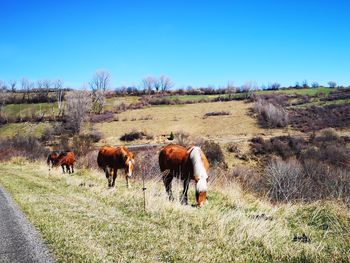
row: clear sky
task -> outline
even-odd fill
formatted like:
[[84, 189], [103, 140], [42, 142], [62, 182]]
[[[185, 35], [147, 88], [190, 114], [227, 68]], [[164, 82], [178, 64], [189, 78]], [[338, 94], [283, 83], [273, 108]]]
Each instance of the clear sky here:
[[294, 85], [296, 81], [306, 80], [310, 83], [314, 81], [324, 84], [331, 80], [343, 85], [350, 85], [350, 0], [294, 0], [287, 1], [279, 0], [211, 1], [177, 0], [141, 1], [137, 0], [123, 1], [34, 1], [0, 0], [0, 79], [8, 80], [26, 77], [32, 80], [62, 78], [70, 87], [79, 87], [90, 80], [96, 69], [106, 69], [111, 72], [114, 86], [139, 84], [142, 78], [149, 75], [169, 75], [178, 87], [190, 85], [194, 86], [223, 85], [230, 81], [237, 85], [253, 80], [260, 85], [276, 81], [284, 85]]

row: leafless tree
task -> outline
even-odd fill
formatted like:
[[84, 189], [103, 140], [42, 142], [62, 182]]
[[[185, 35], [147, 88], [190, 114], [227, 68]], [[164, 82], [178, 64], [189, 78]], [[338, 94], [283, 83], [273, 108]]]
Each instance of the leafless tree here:
[[51, 86], [51, 81], [47, 79], [46, 79], [42, 81], [43, 89], [47, 89], [45, 90], [49, 91]]
[[333, 81], [329, 81], [328, 84], [330, 88], [335, 88], [337, 85], [337, 83]]
[[156, 80], [154, 77], [149, 76], [142, 79], [142, 85], [144, 90], [148, 92], [148, 94], [150, 94], [154, 87], [154, 82], [155, 84]]
[[10, 80], [9, 83], [10, 88], [12, 92], [16, 92], [16, 87], [17, 81], [15, 80]]
[[69, 128], [75, 133], [79, 133], [81, 126], [81, 125], [85, 118], [87, 113], [91, 110], [92, 101], [91, 98], [91, 94], [88, 92], [84, 90], [79, 90], [81, 91], [75, 91], [69, 92], [66, 96], [66, 112], [68, 123]]
[[57, 93], [57, 98], [58, 112], [58, 116], [61, 116], [63, 113], [63, 101], [64, 97], [63, 84], [63, 80], [59, 79], [57, 79], [53, 84], [55, 89]]
[[319, 87], [319, 83], [315, 82], [314, 81], [311, 85], [312, 88], [316, 88]]
[[91, 82], [89, 84], [92, 91], [94, 93], [98, 91], [102, 91], [104, 92], [108, 89], [110, 88], [111, 82], [111, 73], [105, 70], [99, 70], [97, 71], [96, 71], [93, 77]]
[[273, 83], [272, 83], [268, 85], [268, 89], [273, 90], [278, 90], [281, 86], [279, 83], [275, 82]]
[[160, 88], [162, 92], [166, 91], [172, 88], [173, 87], [173, 83], [170, 78], [164, 75], [163, 75], [161, 76], [160, 76], [159, 80]]
[[111, 76], [110, 72], [103, 70], [98, 70], [94, 75], [91, 82], [89, 84], [92, 91], [92, 101], [93, 105], [92, 107], [94, 112], [98, 114], [100, 114], [103, 110], [103, 108], [105, 104], [105, 94], [106, 90], [110, 88], [111, 82]]

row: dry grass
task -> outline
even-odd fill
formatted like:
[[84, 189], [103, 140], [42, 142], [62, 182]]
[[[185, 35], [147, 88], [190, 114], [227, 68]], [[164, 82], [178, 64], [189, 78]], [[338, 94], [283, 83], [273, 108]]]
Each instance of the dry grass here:
[[[122, 135], [134, 129], [147, 131], [155, 136], [160, 142], [165, 140], [161, 135], [168, 135], [172, 132], [183, 130], [191, 135], [198, 136], [208, 139], [216, 139], [225, 140], [227, 137], [229, 141], [231, 137], [250, 137], [267, 131], [260, 128], [256, 125], [256, 120], [247, 114], [251, 104], [240, 101], [233, 101], [231, 102], [220, 102], [193, 104], [187, 105], [159, 106], [136, 110], [129, 111], [119, 114], [119, 119], [128, 119], [122, 123], [117, 122], [96, 124], [96, 127], [106, 135], [106, 143], [119, 144], [118, 138]], [[225, 111], [231, 115], [222, 116], [215, 118], [208, 118], [204, 119], [201, 117], [209, 111]], [[140, 120], [140, 116], [150, 116], [153, 120]], [[132, 119], [137, 119], [134, 121], [129, 121]], [[282, 132], [277, 130], [275, 133]]]
[[[117, 180], [117, 188], [112, 190], [108, 189], [106, 180], [101, 172], [82, 170], [73, 175], [63, 175], [56, 170], [49, 174], [46, 166], [38, 163], [31, 164], [20, 160], [10, 163], [2, 164], [0, 182], [11, 194], [29, 218], [40, 231], [59, 262], [211, 262], [346, 262], [350, 260], [349, 209], [335, 202], [322, 202], [306, 204], [293, 204], [273, 205], [242, 192], [236, 183], [228, 184], [224, 187], [210, 184], [209, 204], [200, 210], [189, 206], [182, 206], [177, 202], [169, 202], [164, 194], [164, 190], [158, 175], [146, 182], [147, 212], [143, 212], [141, 184], [139, 180], [134, 181], [132, 189], [126, 189], [124, 177], [120, 176]], [[304, 233], [312, 240], [308, 243], [293, 242], [294, 237]], [[175, 182], [174, 189], [177, 194], [181, 189], [181, 183]], [[190, 202], [194, 204], [193, 191], [191, 186]], [[267, 220], [263, 215], [269, 216]]]

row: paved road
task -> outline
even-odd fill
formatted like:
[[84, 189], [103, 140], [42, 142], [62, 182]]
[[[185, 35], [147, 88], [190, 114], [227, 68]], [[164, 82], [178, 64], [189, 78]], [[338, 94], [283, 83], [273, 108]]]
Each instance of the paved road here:
[[12, 200], [8, 193], [0, 186], [0, 263], [15, 262], [24, 262], [28, 263], [35, 262], [54, 262], [51, 256], [38, 233], [30, 223]]

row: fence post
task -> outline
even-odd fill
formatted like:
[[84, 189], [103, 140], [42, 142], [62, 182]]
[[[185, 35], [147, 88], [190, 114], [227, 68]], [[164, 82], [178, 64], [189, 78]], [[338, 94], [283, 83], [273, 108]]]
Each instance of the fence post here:
[[142, 186], [143, 194], [143, 203], [145, 213], [146, 211], [146, 190], [147, 188], [145, 186], [145, 180], [144, 171], [145, 173], [144, 168], [144, 166], [142, 166], [142, 176], [143, 188]]

